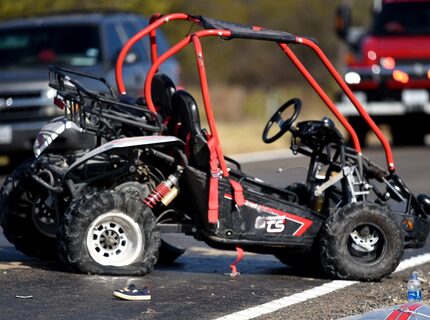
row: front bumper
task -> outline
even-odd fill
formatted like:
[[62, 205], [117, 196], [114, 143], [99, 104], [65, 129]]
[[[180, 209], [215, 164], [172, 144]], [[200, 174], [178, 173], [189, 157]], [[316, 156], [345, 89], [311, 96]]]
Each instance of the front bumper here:
[[[370, 115], [375, 116], [393, 116], [397, 115], [399, 116], [404, 115], [410, 113], [419, 113], [430, 114], [430, 102], [423, 105], [408, 105], [402, 102], [396, 101], [381, 101], [379, 102], [362, 102], [363, 106]], [[350, 102], [346, 102], [342, 101], [336, 105], [343, 115], [348, 116], [358, 116], [359, 114], [356, 108]]]

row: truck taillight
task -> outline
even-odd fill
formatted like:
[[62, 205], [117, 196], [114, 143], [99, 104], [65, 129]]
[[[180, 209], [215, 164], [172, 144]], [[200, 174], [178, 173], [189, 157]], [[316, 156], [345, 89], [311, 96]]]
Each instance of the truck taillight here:
[[345, 63], [348, 65], [353, 65], [357, 63], [357, 60], [354, 54], [350, 52], [348, 52], [345, 56]]
[[399, 70], [394, 70], [392, 75], [394, 80], [395, 80], [401, 83], [405, 84], [409, 82], [409, 76], [406, 72]]
[[391, 70], [395, 68], [396, 63], [394, 59], [395, 58], [389, 57], [382, 57], [380, 60], [380, 65], [386, 69]]
[[371, 50], [370, 49], [367, 53], [367, 58], [372, 61], [375, 61], [377, 59], [377, 55], [375, 51]]

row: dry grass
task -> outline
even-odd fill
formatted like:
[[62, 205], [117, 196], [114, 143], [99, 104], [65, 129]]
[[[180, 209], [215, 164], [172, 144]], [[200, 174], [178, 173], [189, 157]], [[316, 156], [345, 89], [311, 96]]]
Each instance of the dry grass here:
[[290, 137], [286, 135], [275, 142], [270, 144], [265, 144], [262, 140], [262, 134], [265, 123], [262, 121], [244, 121], [242, 122], [222, 122], [217, 124], [218, 131], [220, 138], [223, 150], [225, 154], [234, 154], [258, 151], [262, 151], [285, 148], [289, 147]]
[[[218, 130], [223, 150], [227, 154], [234, 154], [248, 152], [271, 150], [289, 147], [290, 141], [290, 135], [287, 134], [274, 143], [266, 144], [262, 141], [262, 133], [266, 123], [275, 110], [290, 98], [297, 97], [301, 99], [303, 103], [302, 110], [298, 121], [313, 119], [320, 119], [324, 116], [327, 115], [333, 118], [329, 110], [325, 108], [318, 96], [311, 89], [301, 87], [277, 88], [267, 91], [260, 89], [247, 89], [237, 86], [212, 86], [210, 93]], [[205, 120], [205, 114], [200, 94], [197, 88], [187, 88], [196, 99], [200, 109], [203, 126], [207, 127]]]

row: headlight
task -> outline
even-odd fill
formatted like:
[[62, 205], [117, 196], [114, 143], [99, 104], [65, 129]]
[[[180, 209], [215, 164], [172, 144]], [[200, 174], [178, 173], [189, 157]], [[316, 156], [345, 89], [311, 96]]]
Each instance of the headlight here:
[[349, 72], [345, 74], [345, 79], [346, 83], [351, 84], [359, 84], [361, 82], [361, 78], [359, 74], [355, 72]]
[[47, 95], [45, 96], [49, 99], [53, 99], [56, 96], [57, 92], [55, 89], [50, 88], [50, 89], [47, 90], [45, 94]]

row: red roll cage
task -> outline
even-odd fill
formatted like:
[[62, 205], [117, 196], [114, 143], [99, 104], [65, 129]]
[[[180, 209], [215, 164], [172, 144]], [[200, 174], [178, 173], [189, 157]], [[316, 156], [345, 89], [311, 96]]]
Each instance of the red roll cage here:
[[[226, 39], [243, 38], [276, 42], [297, 68], [331, 111], [345, 128], [351, 136], [355, 150], [361, 156], [361, 148], [358, 137], [354, 129], [306, 68], [290, 48], [288, 44], [304, 45], [312, 49], [327, 69], [337, 83], [375, 134], [384, 148], [388, 170], [394, 173], [395, 167], [391, 147], [384, 135], [352, 92], [329, 60], [313, 39], [295, 36], [286, 32], [267, 29], [259, 27], [236, 24], [201, 16], [195, 16], [183, 13], [175, 13], [165, 15], [155, 14], [151, 18], [148, 26], [136, 34], [125, 44], [120, 53], [116, 65], [116, 84], [121, 95], [126, 93], [122, 75], [123, 63], [128, 52], [135, 43], [146, 36], [150, 36], [151, 59], [152, 63], [145, 80], [144, 92], [148, 107], [152, 112], [156, 112], [151, 93], [151, 85], [153, 77], [162, 63], [193, 42], [201, 87], [201, 91], [211, 136], [215, 139], [216, 151], [219, 163], [224, 176], [228, 176], [228, 172], [221, 146], [212, 109], [204, 61], [204, 57], [200, 39], [205, 37], [216, 36]], [[174, 20], [185, 20], [201, 26], [203, 30], [193, 32], [174, 45], [162, 55], [158, 56], [156, 36], [156, 30], [163, 25]]]

